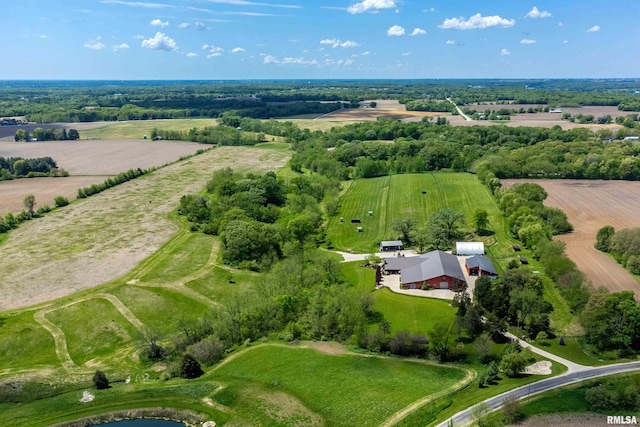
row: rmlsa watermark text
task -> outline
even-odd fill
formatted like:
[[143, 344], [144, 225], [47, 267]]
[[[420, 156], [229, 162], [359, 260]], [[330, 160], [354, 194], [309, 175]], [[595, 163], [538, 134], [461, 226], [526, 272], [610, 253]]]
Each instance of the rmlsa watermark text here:
[[607, 424], [610, 425], [637, 425], [637, 421], [636, 416], [607, 416]]

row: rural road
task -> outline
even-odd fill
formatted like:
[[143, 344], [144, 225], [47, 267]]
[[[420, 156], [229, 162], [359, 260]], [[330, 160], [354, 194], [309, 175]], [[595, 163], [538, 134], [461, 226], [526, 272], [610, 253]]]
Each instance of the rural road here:
[[[640, 370], [640, 361], [629, 362], [596, 367], [584, 366], [571, 362], [528, 344], [519, 339], [521, 345], [530, 349], [534, 352], [564, 365], [568, 368], [567, 372], [558, 376], [541, 380], [503, 393], [488, 399], [484, 401], [491, 411], [499, 409], [502, 405], [505, 398], [514, 397], [518, 399], [522, 399], [530, 396], [574, 383], [594, 378], [627, 372]], [[454, 426], [462, 426], [467, 425], [473, 422], [471, 414], [475, 405], [457, 413], [449, 419], [438, 424], [437, 427], [447, 427], [451, 419]], [[510, 333], [504, 335], [512, 339], [518, 339]]]
[[450, 99], [452, 98], [446, 98], [449, 102], [455, 106], [459, 114], [467, 121], [474, 121], [470, 117], [463, 113], [463, 111]]

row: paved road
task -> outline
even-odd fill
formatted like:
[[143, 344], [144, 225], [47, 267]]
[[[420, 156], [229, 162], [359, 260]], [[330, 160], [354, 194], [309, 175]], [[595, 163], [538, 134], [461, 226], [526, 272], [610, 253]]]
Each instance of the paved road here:
[[[498, 395], [484, 401], [492, 411], [500, 408], [505, 398], [510, 397], [515, 397], [520, 399], [556, 388], [593, 378], [638, 370], [640, 370], [640, 361], [610, 365], [598, 367], [589, 367], [581, 371], [569, 372], [559, 376], [538, 381]], [[471, 413], [474, 407], [471, 407], [456, 414], [451, 418], [454, 426], [463, 426], [472, 423]], [[439, 423], [438, 427], [447, 427], [449, 420]]]

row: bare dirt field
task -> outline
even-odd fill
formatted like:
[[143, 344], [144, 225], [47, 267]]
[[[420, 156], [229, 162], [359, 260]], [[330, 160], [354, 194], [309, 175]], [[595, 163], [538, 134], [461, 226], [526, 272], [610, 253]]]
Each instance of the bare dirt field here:
[[575, 229], [572, 233], [556, 237], [567, 244], [566, 252], [595, 287], [603, 286], [613, 292], [632, 290], [640, 297], [640, 283], [626, 270], [605, 254], [594, 248], [597, 231], [605, 225], [612, 225], [616, 230], [632, 227], [640, 227], [640, 182], [589, 180], [503, 180], [503, 185], [507, 187], [520, 182], [534, 182], [540, 184], [549, 193], [545, 204], [562, 209]]
[[[367, 108], [345, 109], [332, 112], [318, 118], [318, 120], [357, 122], [366, 121], [374, 121], [380, 118], [392, 118], [399, 119], [403, 121], [418, 121], [425, 117], [434, 117], [451, 115], [448, 113], [440, 113], [413, 111], [407, 111], [405, 105], [401, 104], [396, 100], [374, 100], [377, 104], [376, 108]], [[369, 101], [364, 101], [363, 104], [368, 105]]]
[[34, 194], [36, 202], [36, 209], [45, 205], [52, 207], [54, 206], [54, 198], [58, 196], [63, 196], [70, 200], [74, 200], [77, 196], [77, 191], [79, 188], [101, 183], [106, 180], [109, 176], [92, 175], [94, 176], [73, 176], [62, 178], [38, 178], [22, 179], [0, 182], [0, 216], [3, 216], [10, 212], [15, 214], [24, 209], [23, 204], [24, 195]]
[[160, 169], [152, 173], [77, 202], [40, 218], [24, 223], [10, 234], [0, 248], [0, 311], [29, 306], [88, 289], [121, 277], [147, 257], [156, 251], [178, 231], [179, 226], [169, 219], [169, 213], [175, 209], [182, 194], [200, 192], [214, 170], [225, 167], [245, 172], [249, 171], [258, 172], [277, 169], [285, 164], [289, 155], [288, 151], [240, 147], [219, 147], [197, 156]]
[[179, 157], [195, 153], [197, 150], [209, 148], [210, 146], [190, 142], [174, 141], [124, 140], [110, 140], [106, 141], [94, 140], [80, 140], [76, 141], [22, 142], [0, 142], [0, 157], [21, 157], [25, 158], [50, 157], [56, 161], [59, 167], [65, 169], [72, 175], [114, 175], [132, 168], [147, 168], [155, 166], [159, 166], [178, 159]]

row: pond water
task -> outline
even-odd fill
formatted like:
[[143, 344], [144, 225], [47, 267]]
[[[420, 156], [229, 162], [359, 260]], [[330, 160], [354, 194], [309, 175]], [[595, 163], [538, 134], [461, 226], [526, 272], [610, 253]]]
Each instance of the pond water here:
[[185, 424], [179, 422], [163, 420], [159, 419], [136, 419], [132, 420], [129, 420], [113, 422], [102, 424], [96, 425], [96, 427], [162, 427], [185, 427]]

